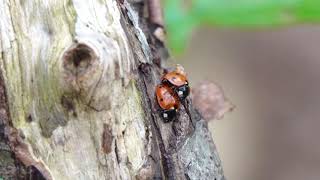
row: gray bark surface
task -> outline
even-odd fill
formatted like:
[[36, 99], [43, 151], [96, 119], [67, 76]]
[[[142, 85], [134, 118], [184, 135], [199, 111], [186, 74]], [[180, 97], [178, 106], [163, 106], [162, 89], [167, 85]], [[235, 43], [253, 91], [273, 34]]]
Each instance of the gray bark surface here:
[[7, 179], [86, 179], [197, 179], [220, 180], [224, 179], [221, 162], [206, 123], [193, 107], [189, 97], [183, 104], [176, 121], [164, 123], [158, 112], [159, 108], [155, 100], [155, 88], [163, 72], [162, 63], [166, 58], [166, 51], [162, 43], [153, 36], [151, 32], [154, 27], [143, 18], [145, 2], [137, 1], [94, 0], [90, 1], [76, 0], [53, 1], [53, 0], [34, 1], [0, 0], [0, 48], [1, 52], [0, 61], [0, 177]]

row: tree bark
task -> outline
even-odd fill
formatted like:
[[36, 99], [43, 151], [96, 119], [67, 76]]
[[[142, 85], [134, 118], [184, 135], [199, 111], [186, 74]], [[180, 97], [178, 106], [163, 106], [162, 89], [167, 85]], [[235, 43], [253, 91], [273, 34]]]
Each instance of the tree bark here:
[[93, 0], [89, 1], [79, 0], [70, 0], [56, 1], [52, 0], [34, 1], [0, 0], [0, 48], [1, 52], [0, 61], [0, 178], [11, 179], [83, 179], [197, 179], [223, 180], [224, 176], [220, 160], [205, 121], [201, 117], [193, 107], [189, 97], [182, 106], [177, 120], [169, 123], [164, 123], [158, 112], [159, 108], [155, 100], [154, 91], [163, 71], [162, 64], [166, 57], [166, 51], [161, 41], [157, 40], [151, 33], [154, 28], [144, 17], [144, 2], [140, 1]]

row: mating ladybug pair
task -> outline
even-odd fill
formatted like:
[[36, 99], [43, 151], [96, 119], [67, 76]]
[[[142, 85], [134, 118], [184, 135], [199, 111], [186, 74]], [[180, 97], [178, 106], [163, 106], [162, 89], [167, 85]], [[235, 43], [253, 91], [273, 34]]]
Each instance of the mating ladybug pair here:
[[167, 73], [163, 76], [161, 80], [161, 84], [157, 85], [156, 90], [156, 95], [157, 101], [161, 109], [161, 115], [165, 121], [166, 122], [173, 120], [176, 116], [177, 111], [180, 105], [180, 102], [184, 100], [189, 95], [190, 91], [189, 85], [186, 76], [185, 72], [184, 72], [182, 67], [178, 65], [176, 69], [176, 70]]

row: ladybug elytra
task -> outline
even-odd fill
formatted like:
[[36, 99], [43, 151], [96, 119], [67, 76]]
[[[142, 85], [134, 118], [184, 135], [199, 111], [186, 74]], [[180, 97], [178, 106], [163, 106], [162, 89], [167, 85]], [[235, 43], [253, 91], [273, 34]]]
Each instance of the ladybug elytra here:
[[162, 110], [161, 114], [163, 119], [167, 122], [171, 121], [176, 115], [177, 109], [179, 108], [180, 104], [178, 97], [177, 97], [172, 89], [166, 84], [161, 84], [156, 87], [156, 95], [158, 103]]
[[190, 89], [188, 81], [185, 73], [182, 67], [183, 66], [178, 65], [177, 66], [176, 70], [173, 71], [166, 74], [162, 77], [162, 83], [167, 84], [172, 87], [180, 99], [183, 100], [189, 95], [190, 91]]

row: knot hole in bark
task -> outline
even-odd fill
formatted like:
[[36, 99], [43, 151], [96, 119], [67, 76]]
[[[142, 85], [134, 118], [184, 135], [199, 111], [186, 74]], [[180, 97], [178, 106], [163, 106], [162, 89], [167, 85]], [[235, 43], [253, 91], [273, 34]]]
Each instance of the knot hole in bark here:
[[74, 90], [77, 92], [82, 92], [85, 97], [90, 90], [95, 86], [101, 76], [102, 69], [98, 60], [97, 52], [92, 48], [88, 45], [84, 43], [75, 43], [68, 48], [64, 53], [62, 57], [63, 75], [64, 80], [65, 84], [64, 84], [66, 88], [70, 90]]
[[90, 69], [90, 66], [92, 66], [97, 58], [96, 54], [95, 53], [92, 48], [85, 44], [74, 44], [64, 53], [63, 58], [63, 65], [65, 69], [70, 71], [74, 74], [76, 75], [80, 75], [84, 73], [86, 73], [86, 71]]

